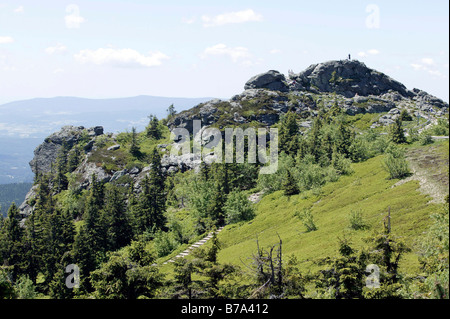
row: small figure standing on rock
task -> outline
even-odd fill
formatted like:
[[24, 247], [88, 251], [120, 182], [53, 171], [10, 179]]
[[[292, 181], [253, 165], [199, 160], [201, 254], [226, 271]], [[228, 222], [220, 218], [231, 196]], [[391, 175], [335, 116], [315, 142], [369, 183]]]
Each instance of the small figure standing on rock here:
[[348, 58], [348, 60], [351, 60], [351, 55], [349, 53]]

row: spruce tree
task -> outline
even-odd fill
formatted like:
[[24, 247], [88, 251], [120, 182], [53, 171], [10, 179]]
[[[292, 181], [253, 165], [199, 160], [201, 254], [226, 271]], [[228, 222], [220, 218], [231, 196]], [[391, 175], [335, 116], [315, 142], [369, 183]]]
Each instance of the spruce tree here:
[[141, 155], [140, 148], [138, 144], [137, 137], [136, 127], [132, 127], [131, 138], [130, 150], [130, 154], [134, 156], [135, 157], [140, 157]]
[[407, 142], [406, 138], [404, 134], [403, 126], [402, 125], [402, 121], [400, 117], [399, 116], [391, 126], [389, 132], [389, 136], [392, 142], [393, 142], [397, 144], [402, 144]]
[[67, 178], [65, 174], [69, 171], [67, 170], [68, 166], [68, 153], [70, 148], [65, 140], [62, 145], [59, 149], [57, 153], [56, 164], [56, 171], [54, 180], [56, 188], [57, 191], [60, 192], [66, 189], [67, 189], [68, 183], [68, 182]]
[[214, 188], [210, 205], [209, 210], [209, 215], [213, 223], [218, 226], [223, 226], [225, 222], [225, 215], [224, 208], [229, 190], [229, 175], [228, 164], [215, 164], [211, 170], [215, 171], [214, 180]]
[[25, 266], [24, 264], [25, 273], [28, 274], [33, 283], [36, 284], [36, 280], [39, 270], [39, 253], [36, 240], [37, 236], [36, 229], [36, 225], [35, 220], [36, 216], [35, 212], [26, 219], [25, 224]]
[[287, 196], [295, 195], [300, 193], [299, 189], [296, 182], [291, 173], [290, 170], [287, 170], [287, 174], [283, 184], [284, 194]]
[[128, 191], [127, 203], [126, 212], [127, 216], [128, 216], [134, 237], [137, 237], [140, 233], [140, 224], [139, 219], [140, 209], [140, 205], [137, 197], [134, 191], [134, 183], [133, 180], [130, 184]]
[[25, 243], [27, 250], [24, 255], [25, 257], [25, 262], [24, 266], [29, 273], [32, 280], [35, 281], [38, 272], [42, 272], [44, 281], [47, 286], [58, 270], [57, 267], [63, 255], [72, 249], [73, 238], [75, 231], [71, 215], [67, 212], [62, 211], [56, 204], [49, 186], [47, 176], [43, 176], [40, 181], [37, 193], [36, 203], [34, 207], [33, 213], [26, 222], [26, 232]]
[[168, 115], [168, 118], [169, 120], [175, 116], [177, 112], [175, 109], [174, 105], [172, 104], [168, 107], [167, 111]]
[[7, 218], [5, 220], [3, 226], [0, 230], [0, 260], [1, 264], [13, 266], [12, 272], [13, 278], [16, 278], [18, 274], [20, 274], [22, 269], [23, 255], [24, 252], [23, 247], [23, 230], [20, 226], [19, 221], [20, 217], [18, 207], [13, 203], [8, 210]]
[[376, 289], [369, 289], [364, 292], [364, 297], [370, 299], [402, 299], [400, 289], [402, 289], [401, 278], [399, 271], [399, 263], [404, 254], [410, 251], [410, 249], [401, 238], [392, 233], [391, 222], [390, 209], [389, 207], [389, 212], [383, 221], [383, 230], [377, 233], [366, 240], [371, 245], [368, 259], [379, 268], [379, 281], [380, 287]]
[[139, 206], [135, 213], [135, 217], [139, 232], [140, 231], [155, 231], [159, 229], [164, 229], [166, 220], [164, 214], [166, 207], [165, 178], [162, 171], [161, 158], [157, 150], [155, 148], [151, 154], [150, 165], [151, 168], [149, 173], [142, 182], [142, 191], [139, 197]]
[[106, 203], [104, 212], [107, 225], [106, 233], [108, 240], [108, 246], [109, 250], [116, 250], [130, 243], [132, 235], [131, 227], [128, 219], [126, 215], [124, 199], [117, 186], [113, 186], [106, 192]]
[[159, 122], [157, 117], [153, 115], [151, 115], [147, 118], [149, 118], [149, 123], [147, 127], [147, 137], [155, 139], [159, 139], [162, 137], [162, 133], [160, 128], [159, 126]]
[[346, 157], [349, 157], [350, 153], [350, 149], [353, 139], [353, 135], [351, 130], [350, 129], [348, 124], [344, 121], [340, 121], [339, 125], [338, 126], [336, 140], [336, 149], [338, 152]]
[[308, 153], [314, 156], [315, 162], [318, 163], [323, 154], [321, 139], [322, 135], [322, 132], [321, 132], [323, 125], [322, 119], [320, 117], [316, 117], [313, 122], [312, 128], [311, 129], [308, 135], [307, 144], [307, 153]]
[[67, 170], [69, 173], [73, 172], [77, 168], [80, 163], [81, 159], [81, 153], [80, 148], [77, 144], [76, 146], [72, 148], [72, 150], [68, 153], [67, 166]]
[[363, 251], [359, 253], [352, 248], [348, 239], [340, 239], [339, 248], [340, 256], [333, 258], [325, 258], [321, 263], [331, 264], [331, 267], [327, 269], [319, 271], [316, 282], [316, 287], [322, 290], [326, 293], [331, 293], [331, 297], [337, 299], [359, 299], [363, 298], [363, 292], [366, 264], [367, 260], [366, 255]]
[[296, 114], [293, 112], [288, 112], [284, 117], [281, 122], [279, 134], [279, 147], [280, 151], [284, 151], [287, 155], [295, 156], [297, 152], [299, 147], [298, 143], [298, 139], [297, 139], [299, 131], [299, 127], [296, 120]]
[[85, 211], [83, 215], [84, 223], [81, 228], [75, 239], [73, 250], [74, 260], [76, 260], [79, 267], [80, 267], [82, 284], [86, 290], [91, 290], [90, 282], [86, 279], [89, 277], [89, 273], [95, 269], [103, 259], [107, 241], [106, 238], [105, 226], [101, 222], [101, 210], [103, 206], [103, 197], [104, 191], [102, 183], [96, 179], [96, 175], [92, 175], [91, 186], [87, 200]]
[[176, 291], [174, 297], [183, 296], [181, 295], [186, 295], [188, 299], [192, 299], [192, 288], [193, 284], [192, 275], [194, 271], [194, 267], [192, 261], [188, 261], [187, 259], [183, 258], [177, 258], [174, 263], [174, 267], [175, 291]]
[[324, 132], [324, 133], [322, 137], [321, 144], [323, 154], [322, 158], [321, 158], [325, 165], [327, 165], [332, 158], [334, 143], [333, 132], [329, 129]]
[[61, 267], [60, 263], [64, 255], [72, 249], [72, 245], [74, 238], [74, 227], [70, 215], [61, 211], [61, 210], [57, 208], [47, 212], [45, 219], [41, 225], [44, 225], [44, 230], [41, 234], [42, 244], [39, 257], [41, 261], [41, 270], [44, 276], [46, 285], [52, 280], [58, 271], [58, 267]]

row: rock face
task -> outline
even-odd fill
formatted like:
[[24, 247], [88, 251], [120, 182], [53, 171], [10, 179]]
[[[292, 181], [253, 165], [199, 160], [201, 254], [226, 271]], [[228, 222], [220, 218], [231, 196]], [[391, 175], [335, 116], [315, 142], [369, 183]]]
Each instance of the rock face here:
[[36, 175], [36, 170], [42, 173], [46, 173], [50, 172], [52, 164], [54, 164], [56, 160], [58, 152], [62, 145], [66, 143], [68, 147], [72, 147], [74, 145], [82, 138], [86, 136], [90, 139], [103, 134], [103, 127], [99, 126], [87, 129], [82, 126], [75, 127], [73, 126], [65, 126], [58, 132], [56, 132], [47, 137], [44, 142], [35, 149], [34, 153], [34, 157], [29, 163], [32, 170]]
[[285, 76], [279, 72], [274, 70], [269, 71], [255, 76], [250, 79], [246, 83], [244, 87], [245, 90], [250, 89], [256, 89], [260, 88], [278, 91], [285, 92], [289, 91], [289, 88], [286, 82]]
[[364, 63], [354, 60], [340, 60], [338, 61], [330, 61], [312, 65], [302, 72], [290, 76], [293, 89], [298, 83], [302, 87], [308, 90], [324, 92], [335, 92], [348, 98], [357, 95], [367, 96], [370, 95], [380, 95], [390, 91], [394, 91], [405, 97], [411, 97], [413, 94], [407, 90], [405, 86], [399, 82], [394, 80], [382, 73], [367, 67]]
[[183, 112], [176, 116], [172, 118], [168, 125], [170, 127], [185, 128], [191, 133], [193, 129], [193, 120], [201, 120], [202, 125], [210, 125], [214, 123], [218, 118], [217, 114], [219, 106], [223, 105], [225, 102], [219, 99], [214, 99], [208, 102], [200, 104], [194, 108]]
[[[168, 122], [169, 128], [185, 128], [192, 133], [193, 120], [201, 120], [202, 126], [214, 125], [221, 128], [227, 125], [249, 125], [270, 126], [278, 122], [280, 115], [292, 110], [304, 118], [316, 115], [318, 109], [323, 107], [328, 108], [337, 103], [347, 114], [352, 115], [368, 113], [382, 113], [387, 112], [396, 107], [404, 108], [413, 113], [417, 111], [432, 113], [439, 116], [448, 113], [448, 104], [441, 100], [423, 91], [417, 89], [409, 90], [401, 83], [378, 71], [368, 68], [364, 63], [354, 60], [339, 60], [310, 65], [306, 70], [296, 74], [290, 71], [287, 79], [281, 72], [273, 70], [254, 76], [246, 82], [244, 87], [245, 91], [232, 97], [229, 101], [215, 100], [201, 104], [189, 110], [179, 113]], [[390, 119], [381, 118], [380, 125], [386, 125], [391, 123]]]

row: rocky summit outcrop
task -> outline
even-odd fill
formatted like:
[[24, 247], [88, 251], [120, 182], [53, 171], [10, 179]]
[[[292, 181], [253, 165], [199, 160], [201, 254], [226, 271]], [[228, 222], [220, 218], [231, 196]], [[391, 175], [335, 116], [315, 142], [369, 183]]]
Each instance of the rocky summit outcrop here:
[[336, 61], [330, 61], [309, 66], [307, 69], [297, 74], [290, 74], [290, 86], [291, 90], [299, 90], [303, 89], [315, 92], [334, 92], [342, 95], [348, 98], [358, 95], [362, 96], [379, 95], [393, 91], [397, 92], [404, 97], [412, 97], [414, 94], [408, 90], [403, 84], [378, 71], [369, 68], [362, 62], [355, 60], [340, 60]]
[[103, 126], [98, 126], [86, 129], [82, 126], [74, 127], [76, 126], [64, 126], [61, 130], [52, 134], [45, 139], [44, 142], [37, 147], [34, 152], [34, 157], [29, 164], [34, 174], [38, 172], [46, 174], [51, 171], [51, 167], [55, 164], [58, 152], [64, 143], [69, 148], [73, 147], [76, 144], [83, 138], [92, 140], [95, 137], [103, 134]]
[[289, 91], [289, 88], [287, 84], [285, 76], [278, 71], [272, 70], [267, 72], [257, 75], [253, 77], [247, 81], [244, 87], [245, 90], [250, 89], [262, 88], [272, 90], [278, 91], [285, 92]]
[[[339, 60], [313, 64], [302, 72], [296, 73], [290, 71], [288, 77], [277, 71], [273, 70], [252, 77], [245, 83], [243, 92], [232, 97], [228, 101], [220, 100], [213, 100], [199, 105], [189, 110], [181, 112], [171, 119], [168, 123], [169, 128], [185, 128], [192, 133], [192, 120], [201, 120], [202, 126], [215, 126], [219, 128], [236, 125], [270, 126], [278, 122], [281, 115], [289, 111], [294, 111], [302, 118], [314, 117], [320, 108], [329, 108], [336, 104], [348, 114], [353, 115], [364, 113], [385, 113], [394, 108], [406, 109], [410, 113], [425, 117], [432, 117], [441, 116], [448, 113], [448, 103], [419, 89], [408, 90], [403, 84], [380, 72], [370, 68], [360, 61], [354, 60]], [[392, 121], [388, 114], [375, 125], [389, 125]]]

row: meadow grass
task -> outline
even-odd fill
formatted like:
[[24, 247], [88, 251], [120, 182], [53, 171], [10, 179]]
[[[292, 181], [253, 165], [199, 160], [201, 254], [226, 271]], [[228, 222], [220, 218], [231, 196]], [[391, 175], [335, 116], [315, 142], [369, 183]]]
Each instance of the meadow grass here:
[[[398, 180], [389, 180], [388, 175], [382, 167], [382, 155], [364, 162], [352, 165], [355, 171], [351, 176], [343, 176], [336, 182], [325, 185], [319, 195], [303, 194], [287, 197], [280, 191], [265, 196], [256, 206], [256, 216], [252, 221], [229, 225], [218, 236], [223, 248], [219, 253], [219, 262], [226, 262], [239, 265], [250, 262], [249, 258], [257, 251], [256, 239], [262, 249], [278, 243], [278, 235], [282, 239], [284, 256], [295, 255], [300, 262], [301, 269], [305, 271], [319, 269], [312, 261], [329, 256], [337, 256], [339, 238], [350, 238], [354, 248], [360, 249], [369, 245], [364, 239], [369, 238], [372, 233], [383, 229], [383, 219], [387, 214], [390, 206], [392, 230], [394, 234], [403, 238], [413, 250], [402, 259], [401, 272], [416, 273], [420, 270], [415, 247], [418, 239], [427, 229], [430, 224], [430, 214], [441, 208], [439, 204], [429, 204], [430, 198], [418, 192], [418, 181], [411, 181], [397, 186], [393, 186]], [[370, 226], [365, 230], [351, 230], [348, 218], [352, 210], [362, 210], [365, 222]], [[295, 212], [310, 208], [318, 230], [307, 232], [301, 220], [296, 216]]]

